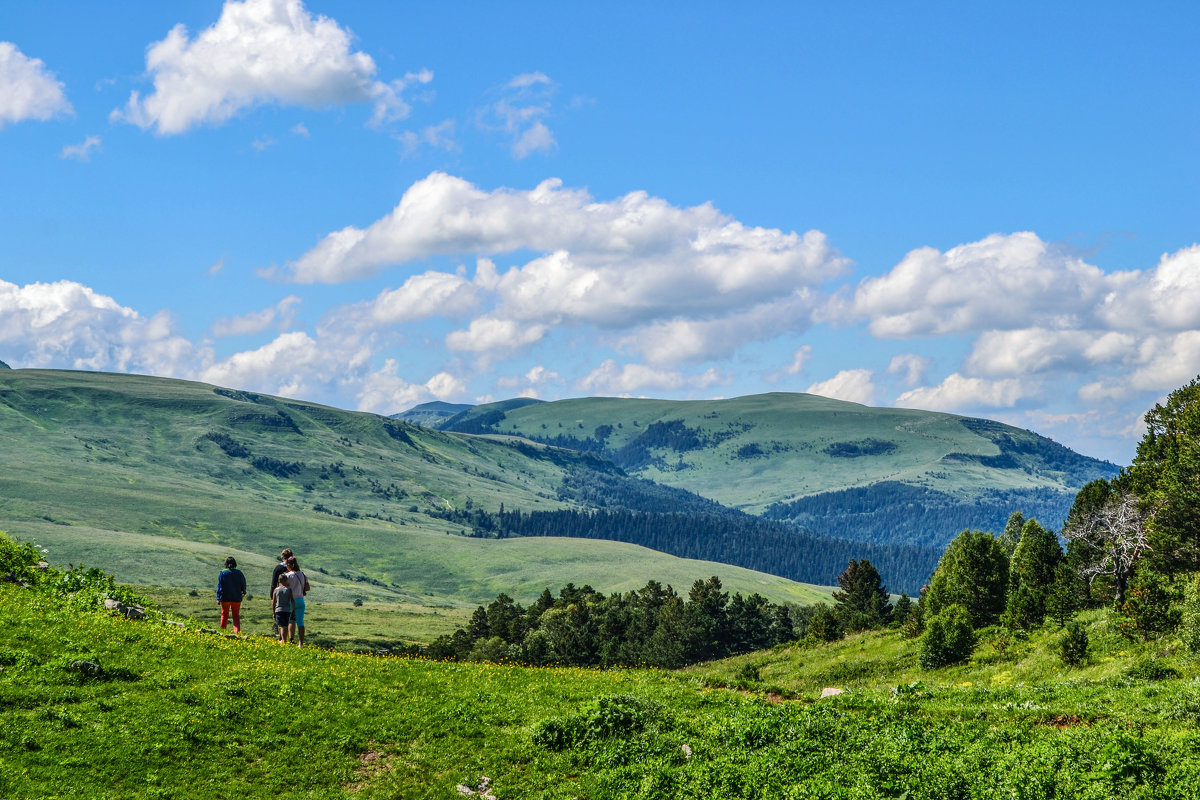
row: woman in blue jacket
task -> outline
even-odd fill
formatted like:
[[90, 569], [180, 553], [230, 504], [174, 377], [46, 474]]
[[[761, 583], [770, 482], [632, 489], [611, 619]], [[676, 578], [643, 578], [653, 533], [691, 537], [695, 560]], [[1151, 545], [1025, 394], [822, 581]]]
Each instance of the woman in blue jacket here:
[[241, 629], [240, 620], [240, 605], [246, 593], [246, 581], [242, 572], [236, 568], [236, 560], [232, 557], [228, 557], [225, 561], [225, 568], [219, 574], [216, 592], [216, 599], [221, 608], [220, 628], [225, 630], [230, 615], [232, 615], [234, 633], [240, 633]]

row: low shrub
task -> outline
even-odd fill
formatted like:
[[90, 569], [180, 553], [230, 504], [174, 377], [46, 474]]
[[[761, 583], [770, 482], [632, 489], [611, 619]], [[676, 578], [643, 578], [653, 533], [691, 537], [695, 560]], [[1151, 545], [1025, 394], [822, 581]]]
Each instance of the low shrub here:
[[564, 750], [595, 743], [617, 736], [632, 736], [642, 732], [650, 723], [661, 715], [661, 707], [656, 703], [628, 695], [615, 695], [600, 698], [587, 706], [578, 714], [546, 719], [537, 725], [532, 736], [534, 744], [550, 750]]
[[1059, 642], [1059, 652], [1061, 660], [1068, 666], [1078, 666], [1086, 661], [1089, 653], [1089, 640], [1085, 628], [1080, 623], [1071, 622]]
[[923, 669], [932, 669], [968, 660], [974, 651], [976, 644], [976, 637], [971, 625], [967, 610], [961, 606], [956, 604], [948, 606], [929, 620], [921, 640], [920, 664]]
[[1154, 658], [1147, 658], [1136, 663], [1126, 671], [1126, 676], [1134, 680], [1157, 681], [1179, 678], [1181, 674], [1178, 670], [1168, 664], [1164, 663], [1162, 659]]

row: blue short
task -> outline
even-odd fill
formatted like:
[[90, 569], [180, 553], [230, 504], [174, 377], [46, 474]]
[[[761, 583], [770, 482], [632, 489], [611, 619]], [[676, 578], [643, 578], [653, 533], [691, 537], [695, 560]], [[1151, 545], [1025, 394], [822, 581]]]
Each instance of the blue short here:
[[304, 627], [305, 605], [305, 597], [294, 598], [295, 612], [293, 618], [293, 622], [299, 627]]

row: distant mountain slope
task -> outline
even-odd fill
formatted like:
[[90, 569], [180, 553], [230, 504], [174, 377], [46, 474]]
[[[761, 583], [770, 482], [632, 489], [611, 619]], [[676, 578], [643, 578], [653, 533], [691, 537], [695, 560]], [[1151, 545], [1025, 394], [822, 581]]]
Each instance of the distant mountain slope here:
[[473, 406], [469, 404], [457, 404], [438, 401], [434, 401], [419, 405], [397, 414], [389, 415], [393, 419], [398, 419], [416, 425], [433, 428], [437, 427], [451, 418], [463, 412], [470, 410]]
[[[0, 374], [0, 529], [48, 544], [54, 560], [122, 565], [123, 579], [178, 586], [208, 586], [218, 566], [213, 546], [269, 558], [285, 545], [297, 549], [306, 567], [329, 575], [329, 584], [362, 586], [368, 595], [421, 603], [486, 601], [502, 591], [526, 600], [569, 581], [607, 591], [633, 589], [652, 579], [684, 586], [717, 573], [731, 590], [805, 602], [828, 596], [828, 591], [729, 565], [680, 559], [627, 544], [552, 538], [488, 538], [469, 521], [473, 512], [585, 511], [599, 506], [599, 494], [652, 520], [660, 507], [699, 516], [734, 513], [695, 495], [626, 478], [617, 467], [593, 455], [548, 447], [512, 437], [466, 436], [421, 428], [388, 418], [197, 383], [131, 375], [11, 369]], [[797, 537], [790, 547], [824, 548], [824, 541]]]
[[515, 435], [605, 457], [632, 474], [689, 490], [742, 510], [798, 523], [813, 531], [869, 541], [942, 545], [965, 527], [998, 528], [1011, 511], [1020, 509], [1052, 526], [1060, 525], [1078, 488], [1092, 479], [1116, 475], [1117, 466], [1080, 455], [1036, 433], [988, 420], [918, 410], [876, 408], [805, 394], [773, 393], [725, 400], [679, 401], [610, 398], [585, 398], [513, 406], [510, 401], [476, 406], [441, 425], [444, 430]]

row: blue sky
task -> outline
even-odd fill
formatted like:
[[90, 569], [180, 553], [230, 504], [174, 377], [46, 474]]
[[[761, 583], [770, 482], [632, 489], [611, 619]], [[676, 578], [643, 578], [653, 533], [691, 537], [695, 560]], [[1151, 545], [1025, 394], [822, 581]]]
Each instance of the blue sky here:
[[873, 405], [905, 405], [997, 418], [1053, 437], [1085, 453], [1128, 463], [1147, 407], [1200, 372], [1200, 122], [1193, 40], [1200, 13], [1194, 4], [797, 4], [339, 3], [291, 0], [97, 3], [13, 0], [0, 7], [0, 358], [12, 366], [126, 371], [194, 379], [389, 414], [430, 399], [474, 402], [526, 394], [548, 399], [599, 394], [685, 398], [727, 397], [769, 391], [810, 391]]

